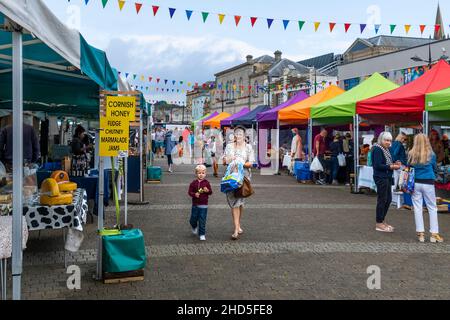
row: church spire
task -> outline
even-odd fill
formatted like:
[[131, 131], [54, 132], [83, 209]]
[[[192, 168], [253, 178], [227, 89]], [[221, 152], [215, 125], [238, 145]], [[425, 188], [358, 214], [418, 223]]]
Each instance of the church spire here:
[[436, 17], [436, 21], [435, 24], [440, 26], [440, 28], [439, 30], [435, 30], [434, 37], [435, 40], [440, 40], [445, 39], [445, 34], [444, 25], [441, 12], [439, 2], [438, 5]]

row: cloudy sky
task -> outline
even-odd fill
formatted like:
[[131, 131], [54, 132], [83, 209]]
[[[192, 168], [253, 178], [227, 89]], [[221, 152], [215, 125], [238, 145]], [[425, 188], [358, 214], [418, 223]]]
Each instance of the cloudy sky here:
[[[181, 89], [186, 89], [187, 82], [198, 83], [214, 79], [214, 73], [243, 62], [249, 53], [255, 57], [265, 54], [273, 55], [276, 50], [282, 51], [284, 57], [297, 61], [330, 52], [343, 53], [357, 37], [370, 37], [375, 35], [372, 24], [382, 24], [379, 34], [390, 34], [389, 24], [397, 24], [394, 35], [405, 35], [404, 24], [412, 24], [409, 36], [420, 36], [419, 24], [429, 24], [423, 36], [428, 37], [432, 32], [438, 1], [408, 0], [369, 0], [348, 1], [322, 0], [318, 1], [288, 0], [263, 0], [259, 1], [241, 0], [126, 0], [121, 12], [117, 0], [109, 0], [104, 10], [101, 0], [90, 0], [86, 6], [84, 0], [44, 0], [51, 10], [68, 26], [79, 29], [89, 43], [106, 51], [111, 64], [120, 71], [138, 75], [138, 79], [129, 78], [131, 83], [152, 87], [145, 95], [151, 100], [184, 101]], [[175, 89], [174, 93], [157, 94], [155, 80], [151, 83], [138, 81], [141, 76], [150, 77], [177, 81], [177, 86], [166, 86]], [[445, 24], [450, 13], [450, 1], [440, 2]], [[370, 24], [361, 36], [359, 25], [362, 23]], [[143, 3], [140, 13], [136, 15], [135, 2]], [[355, 23], [345, 34], [343, 23]], [[334, 31], [329, 33], [329, 22], [337, 22]], [[307, 21], [302, 30], [298, 28], [297, 20]], [[234, 15], [242, 16], [239, 26], [235, 25]], [[292, 20], [284, 31], [282, 19]], [[269, 31], [267, 25], [267, 18], [275, 19]], [[160, 7], [157, 14], [153, 17], [152, 5]], [[211, 12], [203, 23], [201, 12]], [[318, 31], [314, 31], [314, 21], [321, 21]], [[194, 10], [189, 22], [185, 10]], [[226, 14], [223, 23], [219, 23], [218, 14]], [[169, 13], [169, 8], [177, 8], [171, 20]], [[250, 17], [259, 17], [251, 28]], [[446, 33], [450, 32], [449, 25], [446, 23]], [[185, 82], [180, 87], [179, 81]]]

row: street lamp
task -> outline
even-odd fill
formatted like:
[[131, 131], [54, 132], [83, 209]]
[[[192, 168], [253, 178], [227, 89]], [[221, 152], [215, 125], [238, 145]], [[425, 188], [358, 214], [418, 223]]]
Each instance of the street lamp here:
[[441, 57], [437, 60], [433, 61], [432, 59], [431, 50], [431, 38], [430, 41], [428, 44], [429, 49], [428, 56], [428, 60], [423, 59], [416, 54], [415, 56], [411, 57], [411, 61], [412, 60], [416, 62], [424, 62], [428, 63], [428, 67], [431, 68], [431, 65], [435, 62], [440, 61], [438, 60], [443, 60], [447, 61], [449, 58], [446, 54], [446, 49], [444, 48], [442, 48], [443, 53]]

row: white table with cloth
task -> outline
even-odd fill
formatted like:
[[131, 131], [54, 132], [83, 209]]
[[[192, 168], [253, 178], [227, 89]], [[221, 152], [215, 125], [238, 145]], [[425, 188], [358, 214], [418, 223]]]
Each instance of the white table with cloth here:
[[[6, 300], [7, 274], [6, 272], [7, 268], [7, 259], [11, 258], [12, 254], [12, 227], [13, 217], [9, 215], [7, 216], [0, 216], [0, 300]], [[26, 222], [23, 216], [22, 246], [24, 250], [27, 244], [28, 236], [28, 230]]]

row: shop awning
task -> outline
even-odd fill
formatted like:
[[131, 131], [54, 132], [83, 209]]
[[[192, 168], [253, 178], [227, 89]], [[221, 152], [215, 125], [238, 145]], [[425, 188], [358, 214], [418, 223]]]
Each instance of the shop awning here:
[[285, 108], [301, 101], [304, 100], [310, 96], [303, 91], [300, 91], [294, 96], [290, 98], [290, 99], [276, 107], [269, 110], [261, 113], [257, 115], [257, 121], [258, 123], [262, 122], [271, 121], [277, 121], [278, 117], [278, 111], [279, 111]]
[[220, 125], [223, 126], [231, 126], [232, 122], [232, 120], [236, 119], [250, 112], [250, 110], [248, 107], [244, 107], [238, 112], [223, 120], [221, 120]]
[[0, 31], [0, 109], [12, 109], [12, 33], [3, 30], [9, 26], [9, 20], [14, 22], [25, 28], [23, 36], [24, 79], [23, 88], [24, 110], [43, 111], [54, 114], [90, 114], [98, 118], [98, 99], [99, 87], [108, 90], [117, 90], [118, 86], [117, 71], [111, 67], [104, 52], [89, 45], [78, 31], [68, 29], [64, 24], [57, 19], [41, 0], [35, 1], [28, 1], [22, 0], [8, 1], [0, 0], [0, 23], [2, 27]]
[[311, 117], [315, 125], [344, 124], [352, 123], [355, 114], [357, 102], [390, 91], [399, 87], [398, 85], [388, 80], [378, 73], [374, 73], [373, 75], [357, 86], [328, 101], [325, 102], [311, 108]]
[[357, 113], [370, 119], [372, 115], [374, 116], [379, 115], [377, 119], [384, 115], [389, 115], [384, 118], [390, 120], [396, 115], [403, 119], [422, 119], [422, 114], [425, 109], [425, 95], [431, 93], [450, 87], [450, 65], [441, 59], [433, 68], [425, 73], [419, 78], [395, 90], [357, 103]]
[[232, 125], [235, 126], [241, 125], [242, 126], [248, 127], [252, 127], [256, 122], [257, 115], [270, 109], [270, 107], [265, 105], [262, 105], [252, 110], [248, 113], [236, 119], [232, 120]]
[[281, 124], [303, 124], [307, 123], [310, 117], [310, 113], [311, 107], [318, 105], [340, 95], [346, 91], [334, 85], [332, 85], [324, 90], [308, 98], [283, 109], [278, 112], [278, 118]]
[[223, 120], [231, 116], [232, 115], [226, 112], [223, 112], [218, 115], [217, 116], [205, 121], [203, 121], [203, 126], [208, 126], [212, 128], [220, 128], [220, 124], [221, 120]]
[[198, 126], [202, 126], [204, 122], [209, 120], [219, 115], [219, 113], [215, 111], [211, 114], [203, 118], [196, 122], [197, 127]]

